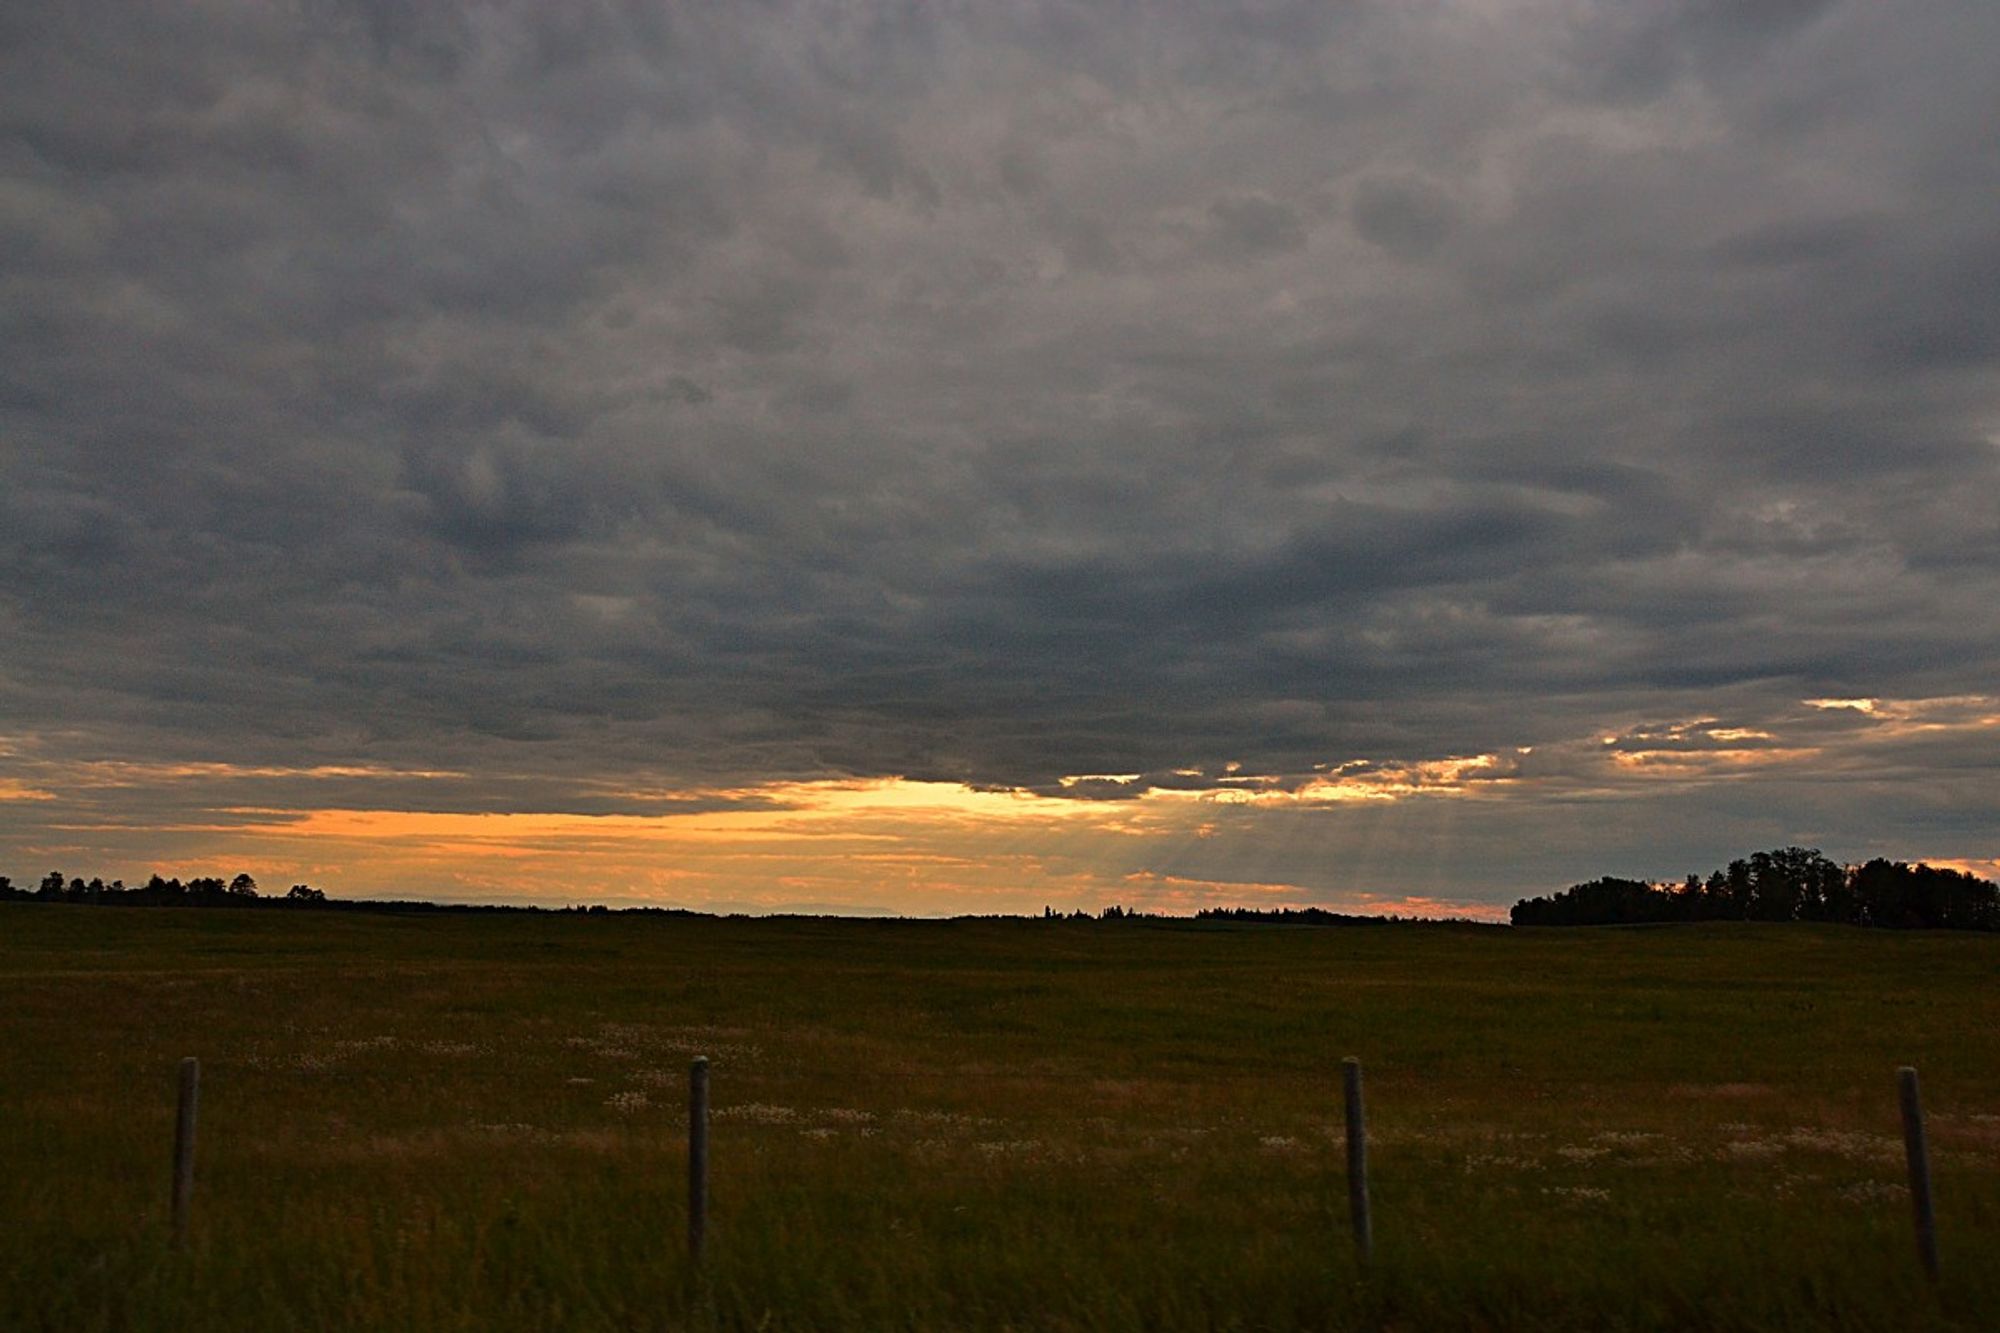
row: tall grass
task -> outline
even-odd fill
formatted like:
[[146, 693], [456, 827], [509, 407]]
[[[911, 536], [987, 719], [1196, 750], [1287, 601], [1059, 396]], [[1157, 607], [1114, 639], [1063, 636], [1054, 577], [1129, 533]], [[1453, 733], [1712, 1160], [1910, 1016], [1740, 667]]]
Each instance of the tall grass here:
[[[22, 904], [0, 914], [0, 1329], [1352, 1328], [1989, 1328], [2000, 1282], [1985, 1256], [2000, 1240], [2000, 940], [1803, 928], [1707, 927], [1649, 931], [1308, 930], [1060, 923], [752, 922], [614, 917], [448, 918], [109, 910]], [[1932, 1290], [1917, 1266], [1902, 1181], [1892, 1070], [1919, 1064], [1931, 1109], [1945, 1280]], [[1338, 1060], [1352, 1053], [1368, 1065], [1378, 1258], [1363, 1274], [1348, 1247], [1340, 1154]], [[683, 1245], [684, 1073], [695, 1053], [714, 1060], [713, 1211], [707, 1272], [689, 1272]], [[193, 1243], [174, 1253], [167, 1216], [175, 1063], [204, 1060]]]

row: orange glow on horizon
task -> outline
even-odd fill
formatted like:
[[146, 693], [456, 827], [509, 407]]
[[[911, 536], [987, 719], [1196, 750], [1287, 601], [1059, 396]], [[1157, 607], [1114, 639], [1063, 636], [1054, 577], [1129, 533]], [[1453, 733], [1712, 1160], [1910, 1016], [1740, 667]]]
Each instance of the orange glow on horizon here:
[[[1805, 708], [1846, 713], [1833, 728], [1799, 709], [1771, 718], [1690, 717], [1434, 759], [1328, 761], [1305, 773], [1263, 772], [1239, 762], [1178, 770], [1159, 788], [1143, 773], [1079, 773], [1033, 791], [891, 777], [795, 779], [700, 786], [579, 778], [550, 782], [543, 807], [521, 773], [492, 773], [505, 786], [460, 788], [473, 777], [457, 768], [340, 763], [287, 766], [101, 759], [55, 762], [32, 737], [0, 741], [0, 808], [13, 820], [9, 854], [97, 873], [248, 871], [273, 888], [308, 881], [338, 896], [641, 903], [751, 910], [809, 909], [950, 914], [1130, 906], [1175, 913], [1225, 905], [1314, 905], [1341, 912], [1498, 918], [1500, 907], [1455, 899], [1448, 875], [1419, 880], [1423, 894], [1332, 882], [1287, 840], [1374, 849], [1351, 873], [1398, 860], [1375, 839], [1416, 837], [1385, 812], [1407, 803], [1445, 830], [1456, 815], [1507, 802], [1640, 800], [1648, 793], [1812, 772], [1857, 774], [1894, 746], [2000, 726], [2000, 699], [1984, 695], [1926, 699], [1804, 700]], [[2000, 862], [1976, 858], [1932, 862], [1992, 877]], [[507, 791], [512, 808], [479, 810], [472, 796]]]
[[1417, 895], [1396, 895], [1354, 891], [1323, 900], [1308, 900], [1300, 896], [1297, 885], [1192, 879], [1141, 871], [1126, 877], [1126, 882], [1144, 891], [1131, 905], [1175, 915], [1190, 915], [1205, 907], [1243, 907], [1261, 911], [1318, 910], [1353, 916], [1402, 916], [1497, 922], [1508, 920], [1507, 907]]
[[1990, 881], [2000, 882], [2000, 857], [1984, 858], [1918, 858], [1910, 864], [1924, 863], [1938, 869], [1952, 870]]

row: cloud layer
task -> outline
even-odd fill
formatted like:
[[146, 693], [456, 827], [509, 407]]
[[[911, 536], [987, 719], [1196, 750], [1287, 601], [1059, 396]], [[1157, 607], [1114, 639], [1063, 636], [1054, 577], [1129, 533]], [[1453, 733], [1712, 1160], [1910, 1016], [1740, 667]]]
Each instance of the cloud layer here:
[[[0, 18], [0, 723], [22, 790], [111, 762], [272, 770], [269, 805], [343, 802], [339, 781], [432, 810], [643, 814], [776, 783], [897, 777], [1081, 797], [1304, 786], [1330, 773], [1552, 754], [1678, 725], [1776, 735], [1831, 724], [1801, 700], [1979, 697], [2000, 680], [2000, 83], [2000, 8], [1861, 0], [1108, 5], [139, 4]], [[1691, 827], [1958, 856], [1991, 855], [2000, 823], [1995, 732], [1975, 722], [1834, 774], [1805, 756], [1722, 774], [1705, 760], [1615, 806], [1625, 842], [1578, 836], [1558, 799], [1448, 836], [1465, 897], [1544, 865], [1547, 837], [1578, 837], [1576, 859], [1679, 857]], [[1323, 857], [1360, 836], [1332, 807], [1261, 816], [1319, 822], [1233, 850], [1308, 893], [1338, 887]], [[0, 798], [6, 843], [21, 856], [97, 846], [51, 831], [50, 801]], [[172, 789], [216, 809], [227, 799], [194, 767]], [[1438, 802], [1409, 802], [1410, 843], [1439, 828]], [[1152, 870], [1224, 877], [1224, 868], [1160, 852]], [[337, 770], [459, 775], [386, 784]]]

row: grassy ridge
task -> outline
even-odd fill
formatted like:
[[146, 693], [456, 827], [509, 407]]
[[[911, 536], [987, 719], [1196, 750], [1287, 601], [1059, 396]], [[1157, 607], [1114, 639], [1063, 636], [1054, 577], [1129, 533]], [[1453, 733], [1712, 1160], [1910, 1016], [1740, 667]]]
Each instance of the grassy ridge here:
[[[6, 904], [0, 924], [0, 1326], [8, 1329], [581, 1328], [1982, 1328], [2000, 1304], [2000, 1279], [1983, 1257], [2000, 1242], [2000, 939], [1815, 928], [1698, 927], [1640, 931], [1306, 930], [1136, 925], [130, 912]], [[1913, 1262], [1892, 1082], [1897, 1063], [1920, 1065], [1930, 1108], [1947, 1281], [1932, 1294]], [[1353, 1052], [1368, 1065], [1380, 1258], [1365, 1279], [1348, 1256], [1339, 1157], [1337, 1059]], [[693, 1053], [714, 1059], [712, 1271], [696, 1289], [681, 1257], [682, 1081]], [[164, 1243], [174, 1062], [204, 1058], [196, 1241], [184, 1257]]]

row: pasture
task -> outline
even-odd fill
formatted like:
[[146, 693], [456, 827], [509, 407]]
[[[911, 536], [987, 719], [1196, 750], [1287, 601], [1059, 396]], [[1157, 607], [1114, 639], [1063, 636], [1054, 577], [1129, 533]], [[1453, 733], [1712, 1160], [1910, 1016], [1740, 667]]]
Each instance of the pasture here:
[[[0, 904], [0, 1327], [11, 1330], [550, 1329], [1865, 1329], [1989, 1327], [2000, 1288], [2000, 938], [1750, 925], [1580, 932], [1410, 927], [1320, 929], [1147, 923], [750, 920], [617, 916], [409, 916]], [[1935, 1289], [1915, 1262], [1893, 1083], [1899, 1063], [1922, 1070], [1944, 1263]], [[1367, 1067], [1377, 1260], [1365, 1273], [1351, 1255], [1342, 1172], [1339, 1059], [1352, 1053]], [[713, 1183], [708, 1262], [698, 1280], [684, 1255], [685, 1082], [694, 1055], [713, 1060]], [[176, 1252], [167, 1221], [176, 1064], [203, 1060], [192, 1238]]]

